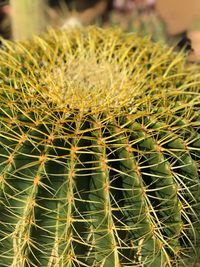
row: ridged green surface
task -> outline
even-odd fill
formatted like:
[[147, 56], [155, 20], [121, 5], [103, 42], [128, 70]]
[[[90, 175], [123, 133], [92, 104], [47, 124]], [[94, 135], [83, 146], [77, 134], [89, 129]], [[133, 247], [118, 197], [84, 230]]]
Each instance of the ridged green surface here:
[[81, 32], [77, 30], [70, 32], [49, 32], [43, 39], [37, 38], [29, 42], [12, 44], [5, 43], [0, 55], [0, 267], [65, 267], [80, 266], [97, 267], [142, 266], [147, 267], [192, 266], [198, 257], [198, 250], [200, 246], [200, 190], [199, 171], [200, 149], [200, 77], [197, 67], [187, 65], [183, 55], [175, 53], [170, 49], [130, 34], [124, 34], [116, 30], [89, 28]]

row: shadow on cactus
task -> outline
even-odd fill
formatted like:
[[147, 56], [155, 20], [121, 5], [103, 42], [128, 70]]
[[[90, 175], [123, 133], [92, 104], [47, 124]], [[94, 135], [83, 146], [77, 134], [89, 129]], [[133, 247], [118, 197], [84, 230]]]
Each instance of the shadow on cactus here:
[[91, 27], [85, 30], [72, 30], [68, 32], [50, 32], [42, 37], [36, 37], [31, 41], [16, 43], [5, 42], [0, 54], [0, 222], [0, 267], [45, 267], [94, 266], [98, 267], [141, 266], [147, 267], [182, 266], [192, 266], [198, 256], [198, 249], [200, 245], [200, 191], [199, 170], [200, 148], [200, 75], [196, 66], [188, 65], [183, 54], [174, 53], [173, 49], [152, 43], [149, 39], [111, 29], [104, 30]]

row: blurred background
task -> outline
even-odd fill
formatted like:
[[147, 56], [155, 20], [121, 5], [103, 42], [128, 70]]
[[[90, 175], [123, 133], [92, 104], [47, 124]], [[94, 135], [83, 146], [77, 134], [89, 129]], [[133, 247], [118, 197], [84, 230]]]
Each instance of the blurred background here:
[[[97, 24], [98, 26], [105, 27], [115, 26], [120, 27], [125, 31], [132, 32], [137, 32], [141, 35], [150, 35], [153, 41], [161, 41], [173, 45], [178, 49], [184, 49], [188, 52], [190, 60], [200, 62], [200, 0], [40, 0], [41, 2], [45, 2], [45, 13], [47, 25], [56, 28], [62, 28], [67, 29], [71, 27], [83, 27], [92, 24]], [[12, 29], [11, 24], [13, 12], [11, 2], [20, 0], [0, 0], [0, 36], [7, 39], [12, 39]], [[40, 22], [40, 15], [38, 14], [37, 20]]]

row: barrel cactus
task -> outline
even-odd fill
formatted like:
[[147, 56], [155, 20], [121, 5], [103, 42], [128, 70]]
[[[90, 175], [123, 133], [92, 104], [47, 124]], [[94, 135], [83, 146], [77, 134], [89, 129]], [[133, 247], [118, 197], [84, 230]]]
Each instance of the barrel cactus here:
[[200, 245], [200, 191], [199, 170], [200, 148], [200, 77], [198, 67], [188, 64], [183, 53], [177, 53], [161, 44], [154, 44], [147, 38], [141, 38], [133, 34], [124, 33], [117, 29], [99, 29], [93, 26], [83, 30], [74, 29], [67, 32], [51, 30], [42, 37], [35, 37], [31, 40], [13, 43], [5, 41], [0, 52], [0, 267], [67, 267], [80, 266], [97, 267], [142, 266], [147, 267], [192, 266], [198, 257], [198, 249]]

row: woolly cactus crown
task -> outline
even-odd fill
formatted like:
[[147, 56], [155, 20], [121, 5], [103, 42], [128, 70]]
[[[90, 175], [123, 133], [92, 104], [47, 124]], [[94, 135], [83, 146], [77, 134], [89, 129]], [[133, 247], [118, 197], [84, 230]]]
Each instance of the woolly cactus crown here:
[[143, 39], [133, 34], [126, 34], [118, 30], [90, 27], [87, 29], [55, 32], [53, 30], [41, 38], [36, 36], [33, 40], [16, 43], [5, 42], [0, 54], [0, 256], [0, 267], [44, 267], [93, 266], [97, 267], [142, 266], [148, 267], [181, 266], [188, 266], [195, 260], [200, 242], [199, 220], [200, 216], [200, 193], [199, 170], [200, 148], [200, 75], [196, 66], [188, 65], [183, 55], [159, 44], [154, 44], [147, 38]]
[[[54, 103], [58, 108], [64, 108], [89, 110], [107, 110], [107, 108], [116, 109], [127, 107], [133, 109], [148, 104], [147, 110], [151, 109], [150, 105], [156, 101], [156, 106], [169, 107], [174, 104], [171, 98], [184, 94], [188, 87], [198, 94], [198, 89], [199, 75], [192, 73], [191, 68], [187, 69], [184, 55], [174, 53], [173, 50], [165, 47], [160, 44], [154, 44], [148, 40], [150, 38], [143, 39], [133, 34], [124, 34], [119, 30], [102, 30], [90, 27], [87, 31], [79, 31], [75, 30], [69, 33], [62, 32], [56, 33], [52, 30], [44, 39], [37, 37], [31, 42], [19, 43], [14, 45], [6, 43], [6, 51], [1, 51], [1, 65], [4, 70], [2, 74], [8, 77], [7, 84], [13, 83], [13, 87], [19, 96], [23, 87], [26, 99], [38, 93], [42, 97], [50, 102]], [[195, 82], [193, 87], [190, 86], [191, 81]]]

